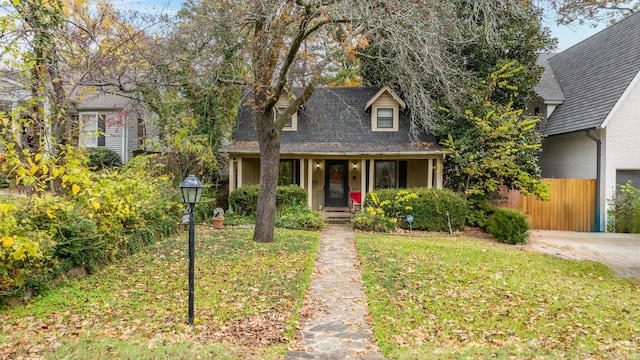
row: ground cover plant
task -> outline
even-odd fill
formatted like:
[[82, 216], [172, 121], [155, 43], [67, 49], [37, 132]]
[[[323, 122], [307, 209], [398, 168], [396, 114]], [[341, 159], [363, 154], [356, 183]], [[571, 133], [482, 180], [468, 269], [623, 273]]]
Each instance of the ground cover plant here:
[[250, 230], [236, 229], [219, 230], [200, 227], [196, 231], [195, 305], [195, 327], [187, 326], [187, 232], [150, 246], [89, 278], [62, 283], [58, 288], [32, 300], [30, 304], [0, 311], [0, 358], [115, 358], [146, 359], [169, 358], [183, 359], [200, 358], [232, 359], [237, 358], [275, 358], [282, 353], [293, 334], [301, 302], [309, 282], [319, 241], [319, 233], [285, 230], [277, 230], [275, 243], [264, 244], [252, 242]]
[[640, 286], [630, 280], [617, 277], [607, 267], [594, 262], [565, 260], [486, 240], [461, 237], [408, 237], [362, 234], [356, 236], [366, 290], [374, 326], [374, 335], [386, 356], [393, 359], [437, 358], [579, 358], [601, 359], [637, 357], [640, 352]]

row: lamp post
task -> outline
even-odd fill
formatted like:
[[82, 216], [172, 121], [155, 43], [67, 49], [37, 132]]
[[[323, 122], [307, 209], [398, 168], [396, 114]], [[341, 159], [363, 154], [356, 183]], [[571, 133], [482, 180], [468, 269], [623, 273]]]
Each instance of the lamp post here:
[[189, 205], [189, 284], [188, 293], [189, 297], [188, 302], [188, 321], [189, 325], [194, 325], [194, 264], [195, 260], [194, 221], [194, 216], [195, 204], [199, 201], [202, 194], [203, 185], [195, 175], [188, 175], [179, 186], [181, 190], [184, 202]]

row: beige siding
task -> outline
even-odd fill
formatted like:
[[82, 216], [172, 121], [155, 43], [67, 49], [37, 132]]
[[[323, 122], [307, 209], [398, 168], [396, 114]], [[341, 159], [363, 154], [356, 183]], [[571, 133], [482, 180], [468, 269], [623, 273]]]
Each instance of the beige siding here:
[[260, 166], [259, 159], [255, 158], [243, 158], [242, 175], [242, 185], [255, 184], [259, 184], [260, 172]]
[[376, 105], [379, 107], [396, 107], [399, 105], [398, 104], [395, 100], [389, 93], [386, 92], [380, 96], [373, 104], [374, 106]]
[[428, 173], [428, 161], [432, 161], [432, 159], [425, 160], [421, 159], [419, 160], [409, 160], [407, 164], [407, 188], [420, 187], [427, 187]]

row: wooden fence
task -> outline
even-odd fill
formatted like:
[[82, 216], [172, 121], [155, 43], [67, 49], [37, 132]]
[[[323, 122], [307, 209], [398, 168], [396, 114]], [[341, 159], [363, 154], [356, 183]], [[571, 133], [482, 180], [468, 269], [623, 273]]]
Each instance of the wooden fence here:
[[545, 179], [544, 182], [550, 184], [550, 201], [542, 201], [533, 196], [523, 196], [519, 191], [511, 190], [502, 187], [500, 193], [507, 198], [500, 202], [501, 206], [517, 209], [527, 214], [532, 229], [545, 230], [560, 230], [585, 232], [596, 231], [596, 179]]

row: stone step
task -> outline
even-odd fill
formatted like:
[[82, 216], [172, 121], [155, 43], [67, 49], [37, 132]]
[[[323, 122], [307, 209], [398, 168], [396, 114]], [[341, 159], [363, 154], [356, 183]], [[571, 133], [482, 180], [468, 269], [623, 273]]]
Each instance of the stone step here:
[[349, 211], [329, 211], [325, 210], [324, 213], [326, 219], [328, 223], [333, 224], [340, 224], [349, 223], [352, 218], [353, 218], [353, 214]]

